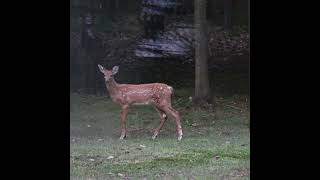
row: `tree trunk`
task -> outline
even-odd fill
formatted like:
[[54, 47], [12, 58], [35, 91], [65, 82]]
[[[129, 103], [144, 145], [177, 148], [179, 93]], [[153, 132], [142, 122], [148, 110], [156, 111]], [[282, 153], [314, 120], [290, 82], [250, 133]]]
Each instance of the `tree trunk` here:
[[[84, 83], [83, 88], [84, 86], [84, 92], [91, 94], [96, 94], [97, 90], [96, 86], [97, 74], [97, 63], [99, 48], [98, 44], [99, 44], [94, 34], [93, 30], [94, 22], [94, 18], [93, 14], [89, 11], [83, 16], [83, 20], [81, 36], [81, 42], [83, 54], [83, 69]], [[93, 6], [91, 3], [91, 7]]]
[[86, 88], [86, 93], [91, 94], [96, 94], [96, 76], [96, 71], [95, 73], [96, 66], [94, 66], [94, 59], [91, 54], [87, 54], [86, 73], [86, 85], [85, 90]]
[[216, 12], [217, 8], [217, 3], [216, 1], [218, 0], [210, 0], [208, 3], [208, 7], [209, 5], [208, 10], [209, 10], [208, 15], [211, 19], [214, 25], [215, 23], [216, 25], [217, 16]]
[[194, 17], [195, 23], [195, 41], [196, 45], [195, 50], [195, 92], [194, 103], [201, 106], [205, 103], [209, 102], [210, 100], [210, 92], [208, 76], [208, 68], [207, 64], [208, 52], [207, 31], [206, 14], [206, 0], [195, 0], [195, 13]]
[[116, 20], [117, 14], [118, 8], [117, 10], [118, 6], [118, 0], [110, 0], [109, 3], [109, 8], [110, 18], [111, 16], [112, 20]]
[[120, 4], [119, 0], [115, 0], [115, 7], [116, 9], [114, 10], [118, 11], [120, 6]]
[[232, 21], [231, 23], [232, 17], [232, 0], [224, 0], [224, 28], [227, 30], [231, 29], [232, 25]]

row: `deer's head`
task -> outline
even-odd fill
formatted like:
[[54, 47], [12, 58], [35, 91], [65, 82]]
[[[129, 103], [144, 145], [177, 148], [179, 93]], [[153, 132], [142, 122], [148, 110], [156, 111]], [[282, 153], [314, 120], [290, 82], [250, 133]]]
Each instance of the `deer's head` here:
[[98, 66], [100, 70], [104, 75], [105, 81], [107, 82], [111, 81], [109, 80], [112, 79], [114, 75], [118, 72], [119, 68], [118, 66], [115, 66], [111, 69], [113, 70], [108, 70], [104, 68], [104, 67], [99, 64]]

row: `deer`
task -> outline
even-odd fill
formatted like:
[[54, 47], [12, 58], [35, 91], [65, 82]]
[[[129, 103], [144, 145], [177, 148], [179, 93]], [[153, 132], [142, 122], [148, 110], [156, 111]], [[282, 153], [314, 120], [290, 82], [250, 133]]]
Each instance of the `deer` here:
[[133, 105], [149, 105], [153, 106], [158, 113], [160, 117], [160, 125], [155, 129], [153, 134], [152, 139], [156, 139], [161, 129], [168, 118], [170, 116], [175, 119], [176, 130], [179, 142], [181, 140], [183, 135], [181, 123], [181, 117], [179, 112], [172, 107], [171, 102], [171, 98], [173, 94], [173, 88], [167, 84], [161, 83], [132, 84], [119, 84], [115, 81], [114, 76], [119, 72], [119, 66], [114, 66], [111, 70], [105, 69], [102, 65], [98, 64], [99, 69], [104, 76], [105, 84], [110, 97], [114, 103], [120, 104], [121, 110], [120, 114], [121, 128], [121, 134], [119, 139], [122, 140], [127, 137], [127, 128], [126, 128], [128, 112], [129, 112], [129, 107]]

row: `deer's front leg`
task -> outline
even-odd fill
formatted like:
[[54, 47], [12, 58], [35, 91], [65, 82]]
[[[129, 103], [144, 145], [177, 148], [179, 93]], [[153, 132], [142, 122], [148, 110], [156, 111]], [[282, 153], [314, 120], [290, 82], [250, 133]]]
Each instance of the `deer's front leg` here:
[[126, 130], [127, 132], [126, 125], [127, 118], [129, 107], [128, 105], [124, 105], [123, 107], [122, 105], [121, 116], [120, 114], [121, 118], [121, 134], [120, 138], [121, 140], [125, 138], [126, 136]]

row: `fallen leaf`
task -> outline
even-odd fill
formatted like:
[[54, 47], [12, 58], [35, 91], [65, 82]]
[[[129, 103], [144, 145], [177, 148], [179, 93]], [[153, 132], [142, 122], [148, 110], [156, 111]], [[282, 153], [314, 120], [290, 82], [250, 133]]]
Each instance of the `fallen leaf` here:
[[124, 177], [124, 174], [118, 173], [118, 176], [123, 177]]
[[112, 156], [108, 156], [107, 159], [113, 159], [115, 157], [111, 155]]
[[190, 124], [194, 127], [198, 126], [198, 124], [196, 123], [192, 123], [194, 124]]
[[143, 145], [140, 145], [140, 147], [145, 148], [147, 146]]
[[89, 161], [95, 161], [95, 159], [91, 159], [90, 157]]

